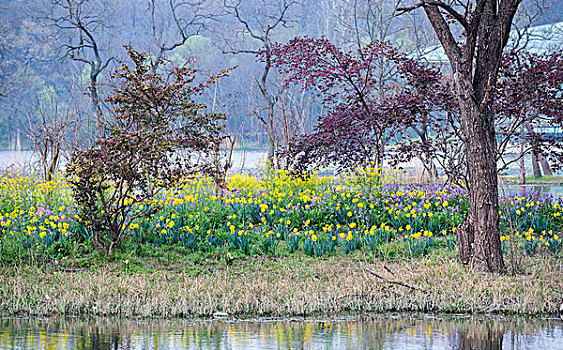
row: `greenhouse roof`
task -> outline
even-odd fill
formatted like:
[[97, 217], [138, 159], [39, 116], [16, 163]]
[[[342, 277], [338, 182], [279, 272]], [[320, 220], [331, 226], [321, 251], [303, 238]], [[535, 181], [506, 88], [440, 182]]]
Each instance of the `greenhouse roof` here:
[[[563, 22], [532, 27], [519, 31], [513, 31], [507, 47], [514, 46], [516, 43], [520, 47], [525, 47], [526, 50], [530, 52], [539, 54], [551, 51], [563, 49]], [[448, 59], [441, 45], [436, 45], [427, 48], [422, 56], [423, 59], [433, 63], [448, 63]], [[521, 37], [520, 41], [517, 43], [517, 37]]]

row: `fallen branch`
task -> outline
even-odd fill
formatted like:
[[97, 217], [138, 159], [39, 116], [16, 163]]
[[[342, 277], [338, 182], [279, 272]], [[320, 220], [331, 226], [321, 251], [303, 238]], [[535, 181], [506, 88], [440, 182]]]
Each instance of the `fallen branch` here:
[[387, 271], [392, 275], [394, 276], [394, 273], [385, 265], [383, 265], [383, 268]]
[[429, 291], [425, 289], [421, 288], [417, 286], [411, 285], [405, 282], [396, 280], [390, 280], [380, 275], [374, 271], [364, 266], [364, 270], [375, 276], [380, 279], [384, 282], [387, 283], [400, 285], [411, 289], [422, 291], [426, 293], [430, 292]]

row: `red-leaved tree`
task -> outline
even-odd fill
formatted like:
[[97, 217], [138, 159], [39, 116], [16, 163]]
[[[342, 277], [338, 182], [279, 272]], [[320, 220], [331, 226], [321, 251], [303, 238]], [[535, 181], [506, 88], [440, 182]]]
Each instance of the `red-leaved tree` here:
[[546, 175], [551, 175], [551, 168], [546, 159], [552, 159], [553, 168], [560, 169], [563, 154], [557, 145], [560, 140], [558, 135], [563, 119], [563, 96], [561, 92], [563, 87], [563, 51], [558, 51], [538, 54], [525, 52], [511, 52], [504, 55], [500, 69], [494, 106], [497, 116], [497, 126], [499, 139], [498, 148], [498, 155], [502, 168], [520, 158], [505, 159], [505, 154], [510, 147], [522, 143], [521, 154], [531, 153], [534, 176], [541, 178], [540, 163]]
[[[496, 115], [497, 161], [499, 174], [518, 161], [523, 163], [525, 154], [532, 154], [532, 163], [535, 176], [541, 176], [539, 165], [549, 174], [552, 168], [559, 169], [563, 155], [559, 148], [561, 125], [563, 118], [563, 95], [561, 91], [563, 84], [563, 55], [561, 51], [538, 54], [523, 51], [504, 54], [498, 81], [495, 89], [494, 110]], [[411, 129], [415, 130], [420, 139], [400, 142], [396, 144], [397, 148], [398, 160], [407, 161], [415, 157], [421, 158], [424, 164], [430, 164], [431, 160], [437, 160], [446, 175], [446, 181], [464, 186], [469, 183], [465, 157], [464, 136], [459, 109], [448, 105], [448, 98], [451, 104], [457, 104], [454, 91], [450, 90], [441, 104], [443, 113], [433, 113], [410, 125]], [[521, 145], [520, 154], [515, 156], [515, 148]], [[547, 159], [552, 160], [552, 166], [547, 163]], [[454, 88], [449, 85], [445, 88]]]
[[313, 133], [301, 136], [294, 142], [290, 156], [294, 157], [295, 170], [302, 171], [316, 164], [332, 163], [343, 169], [373, 164], [377, 167], [382, 164], [387, 142], [402, 128], [420, 122], [439, 110], [455, 109], [451, 88], [438, 69], [421, 63], [401, 53], [389, 43], [377, 42], [366, 46], [353, 53], [342, 50], [325, 39], [295, 38], [285, 45], [275, 44], [272, 48], [272, 63], [286, 75], [288, 83], [302, 84], [304, 88], [315, 88], [320, 96], [326, 113], [320, 116], [316, 129]]

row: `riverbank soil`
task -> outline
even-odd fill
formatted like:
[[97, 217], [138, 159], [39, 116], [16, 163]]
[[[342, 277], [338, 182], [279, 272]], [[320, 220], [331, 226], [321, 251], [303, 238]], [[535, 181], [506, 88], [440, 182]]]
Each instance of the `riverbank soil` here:
[[525, 314], [545, 316], [556, 316], [563, 301], [563, 263], [561, 259], [547, 255], [519, 257], [518, 263], [507, 261], [509, 275], [500, 275], [475, 273], [462, 267], [453, 251], [441, 248], [422, 258], [390, 260], [376, 260], [363, 254], [343, 255], [321, 258], [302, 256], [257, 258], [235, 258], [217, 255], [208, 257], [180, 255], [170, 252], [153, 257], [115, 257], [111, 260], [91, 259], [88, 264], [53, 261], [33, 265], [4, 266], [0, 268], [0, 313], [5, 315], [36, 316], [59, 315], [137, 317], [210, 317], [217, 313], [235, 317], [281, 317], [355, 314], [393, 311], [410, 312], [481, 313]]

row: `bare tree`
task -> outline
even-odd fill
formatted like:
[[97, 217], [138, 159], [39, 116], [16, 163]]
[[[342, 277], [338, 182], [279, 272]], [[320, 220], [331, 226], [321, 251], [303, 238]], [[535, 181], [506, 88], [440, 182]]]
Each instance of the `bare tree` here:
[[[116, 16], [116, 10], [112, 6], [113, 2], [108, 0], [52, 0], [50, 4], [49, 11], [44, 17], [56, 27], [59, 36], [64, 42], [61, 46], [61, 56], [86, 65], [89, 70], [88, 74], [89, 80], [87, 91], [91, 101], [96, 120], [97, 133], [99, 133], [104, 120], [98, 86], [101, 74], [115, 58], [106, 54], [108, 42], [101, 42], [101, 33], [106, 32], [114, 25], [113, 17]], [[104, 33], [106, 38], [108, 33]]]
[[[313, 122], [316, 116], [322, 115], [322, 106], [319, 102], [315, 94], [299, 86], [291, 85], [279, 90], [276, 98], [279, 104], [279, 108], [276, 117], [275, 127], [278, 138], [278, 147], [280, 150], [278, 161], [281, 165], [283, 157], [285, 160], [282, 167], [287, 170], [293, 160], [287, 158], [291, 156], [290, 147], [298, 136], [313, 131]], [[279, 82], [278, 86], [285, 86]]]
[[224, 7], [226, 11], [238, 24], [240, 28], [238, 35], [239, 40], [235, 43], [226, 41], [227, 46], [222, 52], [234, 54], [250, 54], [257, 55], [263, 53], [264, 63], [261, 76], [254, 78], [263, 100], [265, 113], [257, 111], [256, 115], [264, 126], [268, 137], [268, 147], [267, 158], [273, 165], [276, 149], [276, 140], [274, 122], [276, 98], [269, 81], [271, 66], [271, 45], [274, 40], [275, 29], [288, 26], [291, 8], [301, 3], [295, 0], [281, 0], [274, 2], [263, 0], [258, 1], [258, 5], [249, 11], [244, 5], [242, 0], [224, 0]]
[[208, 0], [148, 0], [148, 9], [150, 14], [151, 32], [152, 39], [157, 49], [153, 70], [156, 70], [164, 58], [166, 53], [175, 49], [185, 44], [189, 38], [198, 35], [207, 26], [208, 22], [218, 16], [209, 10], [212, 6], [212, 1]]
[[[79, 126], [78, 116], [76, 112], [76, 108], [65, 107], [60, 104], [56, 97], [51, 96], [47, 96], [45, 100], [37, 106], [34, 113], [28, 113], [28, 126], [25, 131], [33, 146], [34, 150], [39, 155], [42, 173], [44, 181], [51, 181], [55, 174], [66, 147], [68, 138], [72, 136]], [[37, 121], [37, 113], [41, 119]]]

